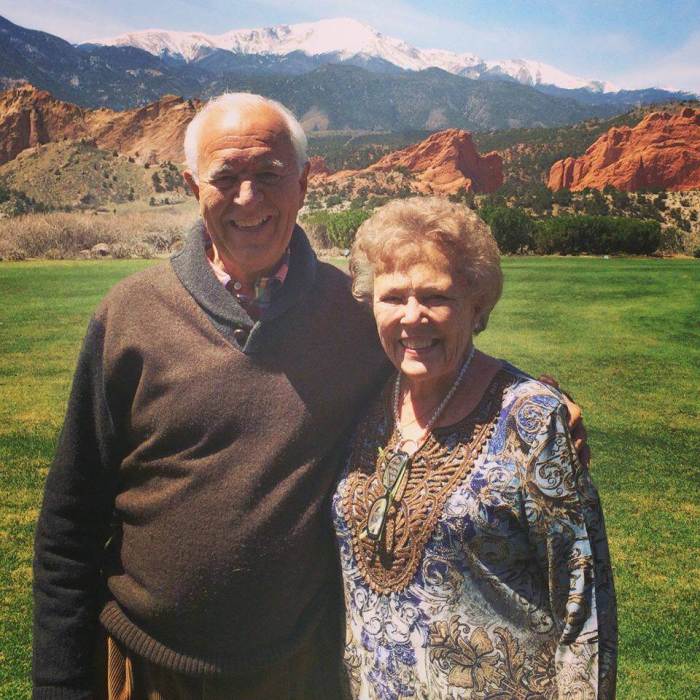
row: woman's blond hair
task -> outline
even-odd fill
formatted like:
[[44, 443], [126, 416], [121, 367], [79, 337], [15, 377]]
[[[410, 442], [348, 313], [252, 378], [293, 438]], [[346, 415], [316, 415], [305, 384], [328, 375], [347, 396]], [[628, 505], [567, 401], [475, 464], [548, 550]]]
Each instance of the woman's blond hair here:
[[350, 263], [353, 297], [365, 303], [372, 302], [374, 277], [379, 274], [406, 268], [420, 262], [431, 262], [445, 265], [464, 287], [467, 294], [477, 302], [479, 313], [474, 332], [479, 332], [485, 328], [491, 311], [501, 296], [503, 281], [498, 248], [487, 224], [471, 209], [439, 197], [414, 197], [407, 199], [392, 201], [379, 209], [359, 227], [351, 250]]

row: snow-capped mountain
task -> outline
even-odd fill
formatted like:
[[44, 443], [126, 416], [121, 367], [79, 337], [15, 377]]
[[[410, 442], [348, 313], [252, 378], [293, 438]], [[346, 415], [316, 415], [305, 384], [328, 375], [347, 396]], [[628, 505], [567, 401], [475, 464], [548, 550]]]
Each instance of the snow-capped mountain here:
[[454, 74], [472, 78], [497, 78], [512, 79], [527, 85], [552, 85], [567, 89], [584, 88], [593, 92], [616, 92], [619, 88], [605, 81], [588, 80], [568, 74], [552, 66], [540, 62], [520, 59], [486, 61], [471, 53], [459, 53], [436, 49], [418, 49], [399, 39], [387, 36], [368, 25], [351, 18], [336, 18], [312, 22], [252, 29], [232, 30], [219, 35], [160, 30], [146, 30], [124, 34], [116, 37], [96, 40], [88, 43], [112, 46], [130, 46], [142, 49], [156, 56], [177, 58], [188, 62], [196, 62], [217, 49], [243, 54], [284, 56], [293, 52], [300, 52], [312, 57], [323, 56], [336, 63], [354, 59], [380, 59], [406, 70], [422, 70], [434, 66]]
[[542, 62], [522, 59], [511, 59], [499, 61], [485, 61], [487, 68], [486, 73], [490, 75], [503, 74], [515, 79], [520, 83], [534, 86], [541, 85], [554, 85], [561, 88], [570, 89], [578, 89], [582, 88], [597, 92], [616, 92], [621, 89], [608, 81], [588, 80], [574, 76]]

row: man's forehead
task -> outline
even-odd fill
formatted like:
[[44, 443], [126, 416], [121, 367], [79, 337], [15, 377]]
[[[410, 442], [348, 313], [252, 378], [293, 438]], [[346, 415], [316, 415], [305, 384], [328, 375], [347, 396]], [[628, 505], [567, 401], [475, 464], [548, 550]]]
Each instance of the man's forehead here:
[[201, 164], [202, 160], [219, 164], [229, 162], [244, 163], [263, 160], [279, 160], [286, 161], [292, 158], [293, 145], [286, 125], [276, 113], [262, 110], [258, 112], [214, 113], [202, 127], [198, 156]]
[[207, 144], [216, 144], [222, 141], [230, 142], [233, 147], [272, 146], [292, 143], [287, 125], [280, 115], [270, 108], [260, 108], [225, 112], [217, 110], [213, 112], [202, 126], [202, 137], [200, 141], [203, 147]]
[[275, 151], [273, 145], [255, 138], [249, 138], [230, 135], [226, 135], [215, 139], [211, 139], [201, 145], [200, 157], [205, 156], [212, 160], [250, 160], [262, 158], [272, 158]]

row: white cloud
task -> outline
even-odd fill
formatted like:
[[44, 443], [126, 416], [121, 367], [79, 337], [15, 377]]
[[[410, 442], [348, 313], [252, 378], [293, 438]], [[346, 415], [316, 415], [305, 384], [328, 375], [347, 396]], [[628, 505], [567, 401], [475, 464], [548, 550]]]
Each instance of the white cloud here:
[[652, 86], [678, 90], [685, 90], [700, 94], [700, 31], [694, 31], [685, 42], [675, 50], [660, 58], [654, 56], [650, 58], [649, 62], [614, 76], [612, 80], [629, 88], [639, 88]]
[[78, 0], [34, 0], [22, 3], [0, 0], [0, 14], [15, 24], [28, 29], [43, 31], [54, 35], [73, 43], [78, 43], [96, 35], [96, 28], [102, 34], [108, 36], [118, 34], [129, 30], [129, 26], [113, 17], [108, 17], [98, 9], [91, 10]]

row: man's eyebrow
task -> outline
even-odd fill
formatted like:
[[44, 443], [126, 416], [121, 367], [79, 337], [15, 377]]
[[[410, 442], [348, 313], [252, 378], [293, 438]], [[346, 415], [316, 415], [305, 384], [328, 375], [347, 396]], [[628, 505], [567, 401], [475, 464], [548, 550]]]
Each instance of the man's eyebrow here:
[[287, 166], [284, 162], [278, 159], [273, 159], [271, 160], [262, 162], [262, 167], [272, 167], [278, 169], [283, 169]]
[[[214, 179], [223, 175], [234, 175], [238, 172], [237, 168], [231, 166], [223, 162], [222, 164], [214, 167], [208, 174], [208, 179]], [[284, 162], [278, 159], [272, 159], [270, 160], [263, 160], [258, 167], [263, 168], [271, 168], [284, 170], [287, 166]]]
[[229, 165], [223, 164], [213, 168], [213, 169], [209, 171], [208, 176], [209, 179], [213, 179], [222, 175], [234, 174], [235, 171]]

